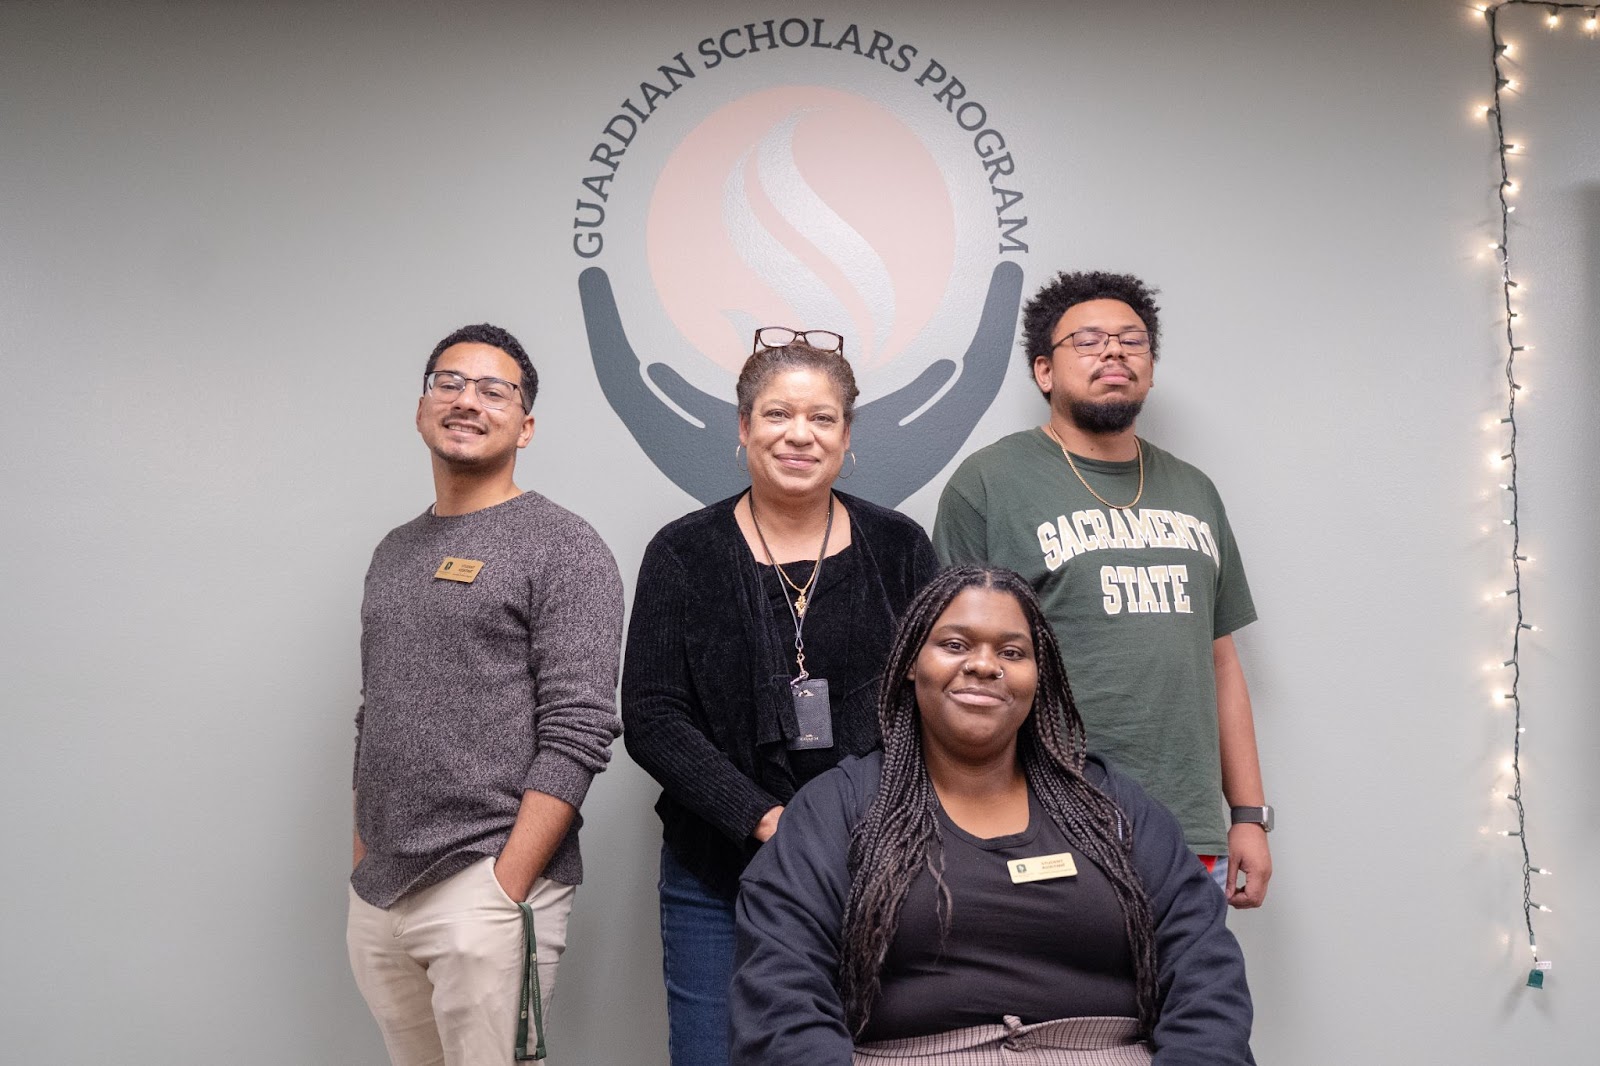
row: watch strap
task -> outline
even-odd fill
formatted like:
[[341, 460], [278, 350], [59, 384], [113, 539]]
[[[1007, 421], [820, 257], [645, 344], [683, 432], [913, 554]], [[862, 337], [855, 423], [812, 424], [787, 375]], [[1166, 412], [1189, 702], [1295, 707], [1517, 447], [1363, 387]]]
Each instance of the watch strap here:
[[1230, 807], [1231, 824], [1260, 824], [1266, 832], [1271, 832], [1275, 823], [1275, 809], [1269, 805], [1257, 806], [1234, 806]]

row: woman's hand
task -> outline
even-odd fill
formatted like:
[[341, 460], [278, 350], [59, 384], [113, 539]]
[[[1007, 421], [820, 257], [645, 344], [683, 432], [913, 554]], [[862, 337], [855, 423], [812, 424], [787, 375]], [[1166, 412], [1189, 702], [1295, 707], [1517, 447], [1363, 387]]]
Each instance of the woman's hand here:
[[784, 808], [780, 805], [769, 809], [763, 816], [751, 836], [762, 844], [768, 841], [775, 833]]

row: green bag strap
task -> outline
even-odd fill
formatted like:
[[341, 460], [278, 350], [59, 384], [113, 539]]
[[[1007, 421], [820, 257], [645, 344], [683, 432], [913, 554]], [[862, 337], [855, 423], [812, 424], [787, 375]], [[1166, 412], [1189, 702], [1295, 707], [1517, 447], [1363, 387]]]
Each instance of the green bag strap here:
[[[524, 902], [518, 904], [523, 924], [524, 956], [519, 1017], [514, 1055], [517, 1061], [542, 1060], [547, 1056], [542, 1020], [542, 1010], [537, 965], [537, 941], [534, 923], [534, 911], [531, 904]], [[530, 1010], [537, 1045], [530, 1054], [529, 1043]]]

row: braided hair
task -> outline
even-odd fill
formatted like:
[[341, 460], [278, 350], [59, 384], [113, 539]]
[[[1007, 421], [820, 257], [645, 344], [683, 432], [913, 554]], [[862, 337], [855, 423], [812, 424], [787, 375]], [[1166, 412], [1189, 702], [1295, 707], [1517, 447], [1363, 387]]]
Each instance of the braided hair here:
[[1015, 597], [1028, 622], [1037, 663], [1038, 684], [1032, 709], [1018, 733], [1018, 753], [1028, 783], [1053, 821], [1108, 878], [1121, 908], [1134, 965], [1136, 1005], [1142, 1034], [1149, 1035], [1159, 1011], [1154, 926], [1149, 900], [1132, 861], [1132, 827], [1112, 800], [1084, 777], [1085, 729], [1072, 697], [1054, 633], [1032, 588], [1016, 573], [1005, 568], [962, 567], [943, 570], [914, 599], [900, 625], [880, 684], [878, 715], [884, 745], [880, 788], [852, 837], [849, 853], [851, 883], [843, 919], [839, 980], [847, 1024], [856, 1038], [863, 1033], [880, 990], [881, 973], [909, 887], [924, 868], [934, 877], [942, 923], [948, 931], [952, 900], [943, 878], [943, 852], [937, 817], [938, 802], [924, 759], [920, 713], [911, 676], [919, 654], [937, 620], [960, 592], [972, 588], [995, 589]]

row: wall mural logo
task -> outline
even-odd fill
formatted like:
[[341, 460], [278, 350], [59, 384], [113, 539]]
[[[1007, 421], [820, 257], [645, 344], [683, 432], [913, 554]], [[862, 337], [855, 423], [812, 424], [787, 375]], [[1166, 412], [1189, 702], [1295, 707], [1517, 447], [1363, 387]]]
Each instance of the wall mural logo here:
[[604, 125], [584, 167], [574, 218], [573, 252], [584, 262], [578, 289], [593, 361], [607, 400], [659, 470], [704, 504], [731, 495], [748, 481], [734, 457], [738, 429], [733, 385], [757, 326], [779, 325], [840, 331], [862, 390], [851, 437], [860, 464], [844, 488], [885, 505], [896, 505], [930, 480], [952, 459], [999, 390], [1013, 347], [1027, 225], [1011, 152], [985, 105], [945, 64], [884, 32], [791, 17], [729, 27], [699, 41], [692, 56], [681, 50], [638, 84]]

